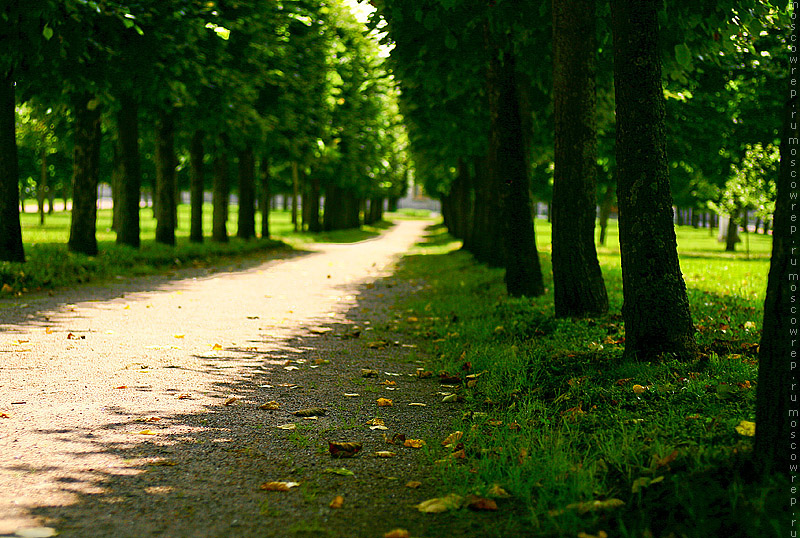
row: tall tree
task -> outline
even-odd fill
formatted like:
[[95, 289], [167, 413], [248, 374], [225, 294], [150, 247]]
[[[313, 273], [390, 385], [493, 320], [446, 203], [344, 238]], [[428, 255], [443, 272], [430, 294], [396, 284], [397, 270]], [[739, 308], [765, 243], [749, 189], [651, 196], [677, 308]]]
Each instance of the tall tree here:
[[204, 198], [204, 143], [203, 145], [204, 133], [202, 130], [197, 129], [193, 132], [190, 144], [190, 194], [191, 202], [190, 242], [203, 242], [203, 226], [202, 217]]
[[176, 201], [175, 190], [175, 172], [176, 160], [174, 147], [175, 133], [175, 110], [164, 110], [156, 122], [156, 145], [155, 150], [156, 170], [155, 209], [157, 222], [155, 238], [157, 242], [169, 245], [175, 245], [175, 207]]
[[97, 98], [91, 94], [80, 94], [74, 98], [73, 110], [75, 115], [73, 162], [73, 205], [68, 246], [70, 251], [92, 256], [99, 252], [96, 237], [97, 194], [99, 175], [99, 169], [101, 138], [101, 106]]
[[19, 211], [18, 160], [15, 130], [15, 85], [11, 70], [0, 77], [0, 261], [7, 261], [24, 262], [25, 258], [22, 240]]
[[249, 239], [255, 237], [255, 167], [254, 152], [252, 146], [248, 145], [239, 152], [238, 172], [239, 174], [239, 190], [238, 225], [237, 236], [244, 239]]
[[595, 87], [596, 25], [595, 0], [553, 0], [553, 95], [555, 120], [554, 171], [552, 203], [552, 259], [555, 314], [560, 317], [602, 313], [608, 311], [608, 299], [594, 244], [594, 232], [596, 209], [597, 133], [596, 124], [596, 94]]
[[637, 360], [656, 360], [666, 353], [685, 358], [695, 356], [696, 346], [685, 284], [679, 266], [665, 146], [665, 111], [661, 75], [661, 61], [658, 43], [659, 29], [658, 18], [659, 0], [617, 0], [613, 7], [614, 74], [617, 116], [616, 130], [617, 194], [619, 209], [619, 225], [624, 301], [622, 309], [626, 332], [625, 357]]
[[118, 209], [115, 213], [116, 218], [115, 225], [117, 236], [116, 242], [138, 248], [140, 244], [140, 233], [139, 210], [141, 183], [141, 170], [139, 146], [138, 112], [139, 108], [136, 98], [126, 92], [117, 99], [120, 107], [116, 114], [117, 124], [119, 171], [119, 181], [117, 182], [114, 202]]
[[[796, 427], [792, 426], [792, 417], [796, 417], [796, 379], [792, 373], [796, 368], [798, 348], [796, 294], [798, 275], [796, 267], [797, 259], [796, 235], [800, 212], [798, 208], [797, 152], [800, 147], [798, 88], [795, 77], [787, 77], [789, 81], [788, 98], [785, 108], [783, 133], [780, 148], [780, 169], [777, 178], [777, 196], [773, 228], [773, 248], [765, 302], [762, 334], [759, 356], [759, 367], [756, 406], [756, 434], [754, 454], [757, 465], [764, 473], [797, 473], [790, 466], [796, 453], [793, 440]], [[791, 66], [797, 65], [798, 55], [797, 46], [792, 45]], [[793, 22], [792, 43], [799, 41], [797, 23]]]

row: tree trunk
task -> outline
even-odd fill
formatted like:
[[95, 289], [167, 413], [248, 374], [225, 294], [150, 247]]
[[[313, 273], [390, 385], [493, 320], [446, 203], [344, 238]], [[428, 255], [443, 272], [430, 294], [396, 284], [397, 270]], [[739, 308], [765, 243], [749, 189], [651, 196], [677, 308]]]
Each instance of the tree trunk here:
[[292, 222], [294, 226], [294, 230], [296, 233], [299, 229], [298, 212], [299, 180], [298, 163], [294, 160], [291, 164], [292, 174], [292, 206], [291, 204], [292, 212]]
[[262, 239], [268, 239], [270, 235], [269, 219], [270, 209], [271, 190], [270, 181], [269, 159], [266, 155], [261, 157], [260, 166], [261, 190], [261, 213], [262, 217], [261, 224], [261, 235]]
[[[797, 367], [797, 311], [796, 304], [797, 258], [793, 228], [800, 219], [800, 211], [796, 202], [797, 184], [793, 176], [797, 170], [795, 154], [798, 147], [798, 103], [795, 81], [790, 80], [791, 97], [786, 103], [783, 133], [780, 149], [781, 158], [777, 182], [777, 193], [773, 224], [773, 247], [764, 310], [763, 327], [760, 345], [756, 408], [756, 432], [754, 455], [757, 467], [764, 473], [796, 474], [796, 444], [795, 440], [797, 399], [795, 371]], [[791, 56], [792, 64], [797, 62], [798, 55], [797, 48], [793, 46]]]
[[5, 74], [0, 81], [0, 261], [24, 262], [25, 258], [21, 230], [19, 210], [20, 199], [19, 192], [19, 169], [15, 125], [15, 89], [14, 80], [11, 72]]
[[595, 74], [596, 33], [595, 0], [553, 0], [554, 64], [553, 86], [555, 127], [554, 160], [555, 164], [552, 203], [552, 258], [555, 316], [562, 317], [600, 314], [608, 311], [608, 299], [594, 243], [594, 231], [596, 216], [596, 186], [597, 148]]
[[344, 201], [343, 192], [341, 188], [335, 185], [329, 185], [326, 189], [323, 218], [323, 230], [330, 231], [343, 228], [343, 219], [342, 215], [344, 211]]
[[175, 245], [175, 166], [176, 160], [174, 148], [175, 128], [175, 121], [174, 110], [162, 110], [156, 122], [156, 140], [155, 149], [156, 171], [156, 199], [155, 210], [157, 223], [155, 237], [156, 242], [169, 245]]
[[204, 174], [204, 132], [201, 130], [196, 130], [192, 136], [189, 149], [190, 153], [190, 204], [191, 208], [190, 229], [190, 242], [203, 243], [203, 212], [205, 179]]
[[37, 200], [40, 224], [41, 225], [45, 225], [45, 201], [47, 196], [48, 186], [47, 148], [43, 145], [41, 152], [40, 179], [37, 185]]
[[94, 257], [98, 252], [96, 233], [97, 196], [101, 137], [101, 107], [91, 94], [84, 94], [76, 98], [74, 105], [75, 118], [74, 125], [73, 176], [72, 175], [73, 193], [72, 214], [68, 250]]
[[238, 224], [237, 236], [243, 239], [250, 239], [255, 237], [255, 160], [252, 146], [248, 145], [244, 150], [240, 151], [239, 156], [239, 191]]
[[315, 173], [310, 179], [310, 181], [305, 181], [308, 185], [308, 200], [303, 203], [308, 203], [307, 216], [308, 232], [318, 233], [323, 229], [320, 220], [320, 198], [321, 190], [319, 178]]
[[469, 250], [478, 261], [494, 267], [501, 267], [505, 265], [504, 242], [496, 239], [501, 236], [500, 226], [502, 211], [502, 200], [499, 195], [499, 191], [491, 182], [494, 172], [489, 172], [495, 160], [487, 155], [485, 158], [476, 159], [474, 187], [475, 191], [475, 201], [472, 237]]
[[726, 244], [725, 252], [735, 252], [736, 243], [740, 242], [738, 230], [739, 229], [738, 220], [740, 212], [736, 211], [731, 213], [728, 222], [727, 230], [725, 238]]
[[119, 171], [115, 195], [115, 208], [117, 239], [117, 244], [123, 244], [138, 248], [140, 244], [140, 230], [139, 207], [141, 192], [141, 171], [139, 145], [138, 112], [138, 102], [133, 98], [126, 95], [119, 98], [120, 109], [117, 114]]
[[510, 296], [538, 296], [545, 292], [535, 241], [534, 225], [531, 212], [531, 203], [527, 161], [526, 161], [515, 69], [515, 59], [512, 53], [504, 52], [501, 60], [494, 55], [489, 69], [488, 84], [489, 106], [491, 122], [490, 151], [495, 176], [492, 183], [502, 190], [502, 204], [505, 211], [493, 217], [503, 219], [501, 228], [505, 245], [505, 284]]
[[219, 242], [228, 242], [227, 225], [228, 183], [228, 158], [224, 143], [220, 140], [220, 147], [216, 148], [213, 166], [214, 175], [213, 180], [213, 204], [212, 227], [212, 240]]
[[622, 310], [626, 333], [625, 357], [634, 360], [657, 360], [667, 353], [688, 360], [696, 355], [695, 331], [690, 314], [685, 284], [679, 266], [666, 154], [665, 109], [661, 78], [658, 17], [659, 0], [616, 0], [613, 11], [614, 75], [616, 95], [616, 136], [617, 188], [624, 302]]
[[600, 229], [598, 241], [598, 245], [605, 246], [606, 243], [608, 222], [612, 208], [614, 191], [615, 189], [614, 185], [607, 185], [600, 206], [599, 225]]

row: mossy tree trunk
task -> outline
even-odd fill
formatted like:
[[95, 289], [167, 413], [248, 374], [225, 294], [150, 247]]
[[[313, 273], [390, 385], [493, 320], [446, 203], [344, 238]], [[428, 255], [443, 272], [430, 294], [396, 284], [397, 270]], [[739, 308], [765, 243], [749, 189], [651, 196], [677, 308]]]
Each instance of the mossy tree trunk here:
[[[798, 342], [797, 330], [799, 317], [796, 306], [798, 278], [796, 238], [798, 231], [792, 229], [800, 219], [800, 210], [796, 201], [798, 192], [796, 157], [800, 136], [798, 125], [798, 99], [795, 92], [786, 104], [783, 133], [780, 149], [780, 168], [777, 179], [777, 193], [773, 224], [773, 247], [764, 310], [763, 326], [760, 346], [758, 380], [756, 402], [756, 433], [754, 454], [757, 466], [764, 473], [796, 474], [796, 443], [794, 439], [797, 417], [797, 401], [796, 381]], [[793, 66], [797, 61], [798, 53], [795, 46], [791, 57]], [[790, 83], [789, 93], [798, 88]]]
[[73, 173], [72, 180], [73, 201], [68, 249], [72, 252], [93, 256], [98, 253], [96, 234], [97, 196], [101, 139], [101, 107], [92, 94], [83, 94], [75, 98], [73, 109], [75, 114], [74, 125]]
[[679, 266], [666, 154], [665, 109], [661, 78], [658, 17], [659, 0], [618, 0], [614, 3], [613, 16], [614, 74], [616, 97], [616, 138], [617, 188], [624, 302], [622, 311], [626, 330], [625, 357], [636, 360], [659, 360], [665, 353], [687, 359], [696, 355], [695, 332], [690, 313], [685, 284]]
[[594, 243], [594, 230], [596, 217], [596, 193], [597, 144], [595, 79], [596, 29], [595, 0], [553, 0], [553, 37], [554, 59], [553, 90], [555, 123], [554, 178], [552, 202], [552, 259], [555, 315], [559, 317], [592, 315], [608, 312], [608, 299]]

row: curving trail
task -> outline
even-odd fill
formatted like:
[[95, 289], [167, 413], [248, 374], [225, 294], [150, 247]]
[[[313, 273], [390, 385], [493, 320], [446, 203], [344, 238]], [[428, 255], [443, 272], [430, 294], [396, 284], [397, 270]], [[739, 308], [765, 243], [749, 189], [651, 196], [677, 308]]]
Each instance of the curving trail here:
[[[402, 431], [412, 436], [439, 435], [455, 411], [407, 406], [413, 401], [437, 407], [439, 386], [413, 379], [415, 347], [398, 343], [385, 349], [369, 348], [369, 324], [384, 321], [396, 294], [414, 292], [412, 284], [388, 280], [394, 263], [423, 236], [427, 221], [402, 221], [377, 239], [346, 245], [313, 245], [315, 250], [211, 273], [200, 269], [183, 270], [178, 277], [139, 278], [57, 292], [54, 296], [32, 295], [0, 302], [0, 412], [8, 416], [0, 419], [0, 536], [25, 527], [54, 526], [62, 536], [292, 536], [323, 529], [326, 535], [372, 535], [397, 526], [386, 520], [376, 528], [375, 507], [395, 512], [406, 526], [427, 525], [411, 507], [425, 497], [425, 485], [417, 492], [401, 486], [417, 476], [418, 452], [407, 450], [391, 461], [377, 463], [365, 454], [386, 448], [380, 433], [362, 425], [381, 411], [392, 431]], [[326, 439], [363, 440], [365, 457], [332, 461], [324, 449]], [[298, 491], [267, 493], [258, 489], [264, 481], [292, 479], [302, 483]], [[326, 407], [326, 416], [307, 421], [290, 415], [295, 409], [316, 405]], [[356, 488], [353, 477], [324, 473], [327, 468], [345, 466], [368, 479]], [[364, 379], [359, 375], [364, 366], [381, 370], [380, 379]], [[342, 510], [332, 510], [327, 505], [337, 493], [346, 497]], [[272, 399], [282, 404], [279, 411], [258, 410], [258, 405]], [[375, 409], [376, 398], [389, 395], [395, 407]], [[347, 338], [354, 322], [363, 326], [360, 338]], [[395, 373], [395, 392], [379, 384]], [[296, 432], [275, 427], [290, 422], [299, 423]], [[395, 493], [387, 485], [387, 476], [401, 482]]]

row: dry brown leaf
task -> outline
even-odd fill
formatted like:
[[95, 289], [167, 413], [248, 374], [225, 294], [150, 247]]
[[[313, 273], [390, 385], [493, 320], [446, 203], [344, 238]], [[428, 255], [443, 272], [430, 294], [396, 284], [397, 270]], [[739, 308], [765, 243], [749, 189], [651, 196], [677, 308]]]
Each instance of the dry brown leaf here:
[[393, 402], [391, 399], [383, 398], [378, 398], [377, 401], [377, 405], [382, 407], [386, 407], [393, 406]]
[[419, 488], [422, 484], [422, 482], [418, 481], [410, 481], [406, 483], [406, 487], [413, 489], [415, 489]]
[[395, 457], [396, 453], [388, 451], [378, 451], [374, 453], [377, 457], [384, 458], [388, 458]]
[[299, 483], [295, 482], [284, 482], [270, 481], [272, 482], [267, 482], [261, 485], [260, 489], [268, 491], [280, 491], [284, 492], [289, 490], [300, 485]]
[[469, 495], [466, 500], [466, 504], [468, 509], [475, 511], [497, 511], [498, 507], [495, 501], [491, 499], [480, 497], [473, 495]]
[[382, 385], [392, 386], [396, 385], [396, 381], [395, 381], [386, 380], [380, 383]]
[[234, 404], [240, 400], [240, 398], [235, 396], [233, 396], [225, 400], [224, 404], [226, 406]]
[[0, 418], [10, 418], [12, 417], [8, 414], [4, 412], [0, 412]]
[[403, 446], [410, 448], [421, 448], [421, 447], [426, 445], [425, 441], [421, 439], [406, 439], [403, 444]]
[[410, 534], [408, 530], [399, 528], [386, 532], [383, 536], [386, 538], [410, 538]]
[[384, 435], [384, 439], [387, 443], [392, 444], [402, 444], [405, 442], [406, 438], [405, 434], [399, 433], [394, 433], [390, 439], [385, 433]]
[[416, 374], [417, 372], [417, 377], [422, 378], [428, 378], [433, 376], [433, 372], [424, 370], [423, 368], [418, 368]]
[[333, 509], [338, 509], [342, 507], [344, 501], [344, 497], [342, 496], [337, 496], [329, 503], [329, 507]]
[[191, 395], [186, 393], [184, 393], [179, 395], [178, 394], [178, 399], [182, 400], [191, 398]]
[[362, 449], [362, 444], [358, 442], [329, 442], [329, 452], [332, 457], [342, 458], [353, 457]]
[[125, 389], [129, 388], [125, 385], [123, 385], [115, 387], [115, 389]]
[[276, 401], [273, 400], [265, 403], [259, 406], [259, 409], [264, 410], [276, 410], [280, 409], [280, 404]]
[[161, 420], [161, 418], [156, 416], [151, 416], [146, 419], [146, 422], [157, 422]]

